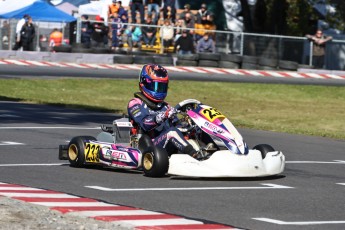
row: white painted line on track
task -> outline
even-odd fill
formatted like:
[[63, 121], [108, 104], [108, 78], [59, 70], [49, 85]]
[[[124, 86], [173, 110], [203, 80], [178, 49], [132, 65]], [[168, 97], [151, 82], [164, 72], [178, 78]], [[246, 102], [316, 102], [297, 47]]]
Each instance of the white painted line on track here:
[[38, 127], [40, 126], [36, 127], [27, 127], [23, 126], [25, 127], [0, 127], [0, 131], [2, 129], [72, 129], [85, 130], [100, 129], [100, 127], [66, 127], [68, 126], [64, 127]]
[[136, 215], [161, 215], [161, 213], [151, 211], [141, 210], [103, 210], [99, 211], [84, 211], [72, 212], [68, 213], [68, 215], [81, 216], [87, 217], [98, 216], [117, 216]]
[[339, 185], [344, 185], [345, 187], [345, 183], [335, 183]]
[[0, 144], [0, 146], [4, 146], [15, 145], [26, 145], [23, 143], [14, 142], [8, 141], [1, 141]]
[[345, 161], [339, 160], [335, 160], [330, 162], [326, 161], [287, 161], [284, 163], [293, 164], [345, 164]]
[[113, 204], [109, 204], [95, 201], [96, 202], [28, 202], [30, 203], [44, 206], [53, 207], [98, 207], [102, 206], [103, 207], [114, 206]]
[[[178, 218], [176, 219], [170, 219], [152, 220], [154, 219], [146, 220], [126, 220], [116, 221], [116, 222], [125, 224], [129, 224], [132, 226], [152, 226], [175, 225], [186, 225], [191, 224], [189, 225], [196, 224], [203, 224], [203, 222], [199, 221], [184, 219]], [[177, 228], [175, 229], [183, 229], [181, 228], [175, 227]], [[159, 229], [163, 229], [165, 228], [161, 228]], [[196, 229], [198, 228], [193, 228]]]
[[0, 187], [0, 192], [4, 190], [20, 191], [47, 191], [45, 190], [36, 188], [24, 187], [12, 186], [14, 187], [8, 186], [1, 187], [3, 186]]
[[98, 190], [107, 191], [116, 191], [114, 192], [131, 191], [178, 191], [199, 190], [228, 190], [255, 189], [289, 189], [294, 187], [272, 184], [260, 184], [264, 186], [256, 187], [192, 187], [188, 188], [184, 187], [185, 188], [133, 188], [115, 189], [98, 186], [85, 186], [85, 187]]
[[345, 220], [337, 221], [303, 221], [289, 222], [278, 220], [267, 218], [253, 218], [253, 219], [261, 221], [266, 222], [272, 223], [280, 225], [313, 225], [330, 224], [345, 224]]
[[20, 166], [18, 167], [25, 166], [55, 166], [70, 165], [67, 163], [52, 163], [48, 164], [0, 164], [0, 167], [15, 167]]
[[2, 192], [0, 190], [0, 195], [8, 197], [22, 197], [39, 198], [79, 198], [77, 197], [72, 195], [64, 194], [45, 193], [24, 193]]

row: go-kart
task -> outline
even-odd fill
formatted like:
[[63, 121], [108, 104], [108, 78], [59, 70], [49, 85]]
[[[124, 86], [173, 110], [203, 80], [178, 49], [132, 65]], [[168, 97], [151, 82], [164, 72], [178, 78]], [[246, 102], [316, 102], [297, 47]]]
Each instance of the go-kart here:
[[168, 154], [165, 149], [153, 145], [151, 138], [147, 135], [142, 133], [134, 123], [127, 118], [115, 119], [112, 125], [101, 125], [102, 132], [95, 138], [91, 136], [79, 136], [72, 138], [68, 145], [59, 145], [59, 160], [69, 160], [71, 167], [82, 167], [89, 164], [96, 164], [116, 168], [135, 170], [142, 170], [147, 177], [160, 177], [167, 174], [171, 175], [191, 177], [260, 177], [276, 175], [283, 172], [285, 165], [285, 157], [281, 151], [275, 151], [272, 146], [265, 144], [258, 144], [250, 150], [240, 134], [230, 121], [221, 112], [194, 99], [188, 99], [181, 102], [175, 107], [178, 113], [174, 120], [166, 120], [181, 131], [187, 140], [199, 154], [199, 158], [194, 158], [188, 155], [179, 153]]

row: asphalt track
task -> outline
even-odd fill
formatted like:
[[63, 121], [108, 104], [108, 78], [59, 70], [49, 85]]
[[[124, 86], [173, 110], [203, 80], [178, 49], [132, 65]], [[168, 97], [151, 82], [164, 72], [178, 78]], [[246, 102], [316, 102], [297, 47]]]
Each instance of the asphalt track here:
[[[145, 178], [140, 172], [108, 169], [92, 168], [76, 169], [68, 166], [66, 161], [59, 161], [57, 157], [59, 144], [63, 144], [75, 135], [96, 135], [100, 124], [111, 122], [116, 116], [112, 114], [43, 105], [23, 104], [18, 102], [0, 101], [0, 147], [1, 161], [0, 168], [1, 182], [11, 183], [54, 190], [86, 197], [95, 198], [112, 203], [162, 212], [249, 229], [345, 229], [345, 192], [345, 158], [344, 153], [345, 141], [316, 137], [243, 129], [239, 129], [250, 147], [260, 143], [267, 143], [284, 152], [287, 160], [286, 169], [282, 175], [268, 178], [218, 179], [192, 179], [172, 177], [156, 178]], [[110, 191], [96, 189], [89, 186], [110, 187]]]

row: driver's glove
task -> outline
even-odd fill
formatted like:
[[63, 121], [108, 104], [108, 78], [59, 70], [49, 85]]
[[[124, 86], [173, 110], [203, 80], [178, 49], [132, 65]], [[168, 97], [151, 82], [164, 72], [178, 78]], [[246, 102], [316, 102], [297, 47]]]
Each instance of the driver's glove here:
[[167, 118], [170, 119], [176, 118], [175, 117], [176, 113], [177, 115], [177, 110], [173, 107], [169, 107], [166, 111], [165, 113], [167, 114]]
[[155, 118], [156, 123], [159, 124], [163, 123], [167, 118], [167, 116], [166, 112], [161, 112], [157, 114]]

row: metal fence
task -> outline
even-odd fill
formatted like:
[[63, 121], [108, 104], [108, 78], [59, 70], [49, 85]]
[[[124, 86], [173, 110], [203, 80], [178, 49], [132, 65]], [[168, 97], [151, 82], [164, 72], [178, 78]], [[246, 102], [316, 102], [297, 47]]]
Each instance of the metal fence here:
[[[224, 53], [231, 53], [241, 55], [255, 56], [264, 58], [293, 61], [305, 65], [312, 65], [312, 43], [304, 37], [281, 36], [277, 35], [246, 33], [241, 32], [219, 31], [206, 31], [215, 33], [216, 51]], [[34, 51], [49, 51], [49, 33], [55, 28], [61, 29], [67, 42], [71, 44], [80, 42], [81, 22], [79, 18], [75, 24], [53, 23], [33, 22], [36, 26], [36, 38], [34, 42], [35, 46]], [[334, 39], [326, 45], [325, 68], [333, 70], [345, 70], [345, 40]], [[5, 21], [2, 19], [1, 24], [0, 36], [1, 40], [0, 45], [0, 50], [11, 50], [15, 41], [15, 31], [17, 20], [5, 20], [10, 23], [8, 27], [4, 26]], [[135, 25], [141, 27], [143, 24], [129, 24], [123, 23], [123, 25]], [[89, 22], [96, 22], [91, 20]]]

